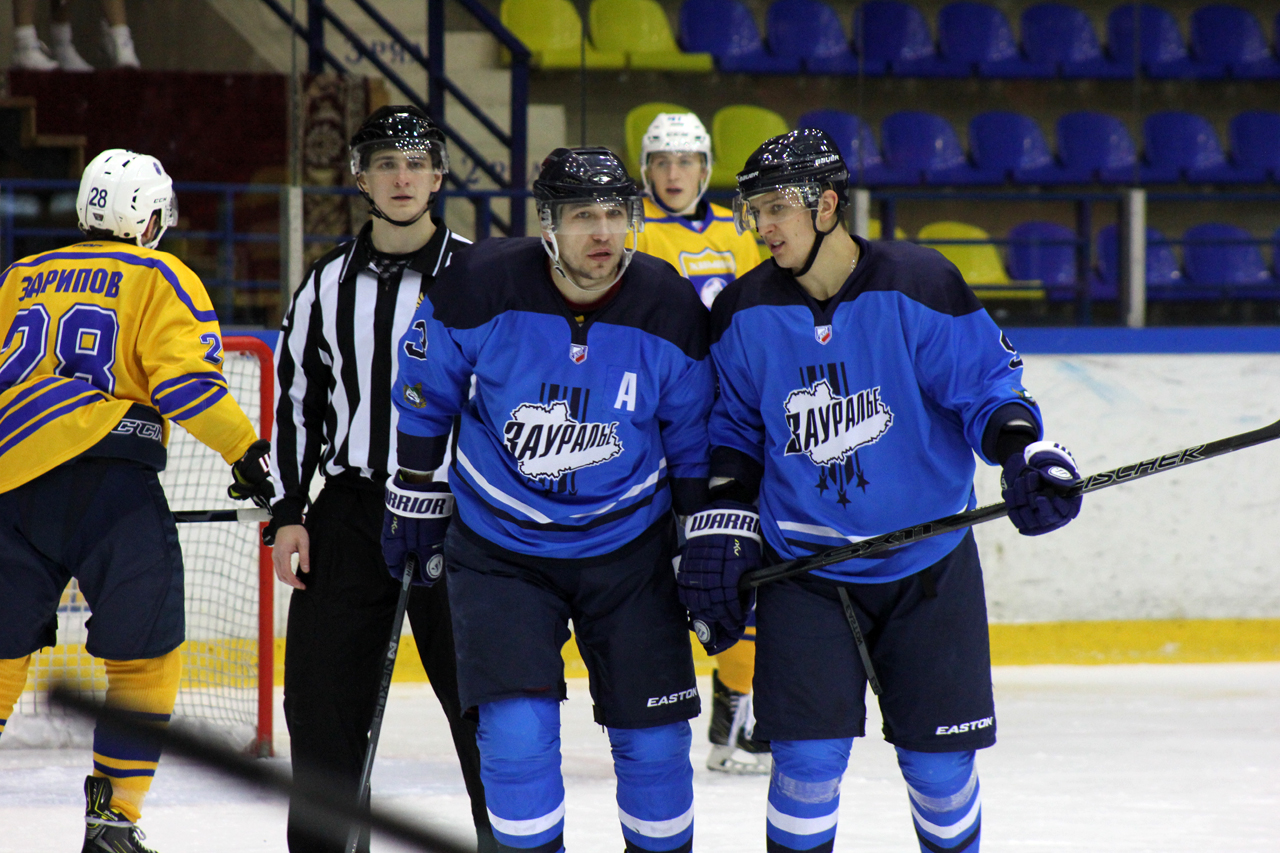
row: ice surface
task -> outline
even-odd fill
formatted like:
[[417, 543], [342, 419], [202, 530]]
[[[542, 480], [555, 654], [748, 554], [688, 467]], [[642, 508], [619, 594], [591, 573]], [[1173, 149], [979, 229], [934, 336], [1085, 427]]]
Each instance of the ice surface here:
[[[1017, 853], [1179, 853], [1275, 851], [1280, 823], [1280, 663], [1246, 664], [996, 668], [999, 744], [978, 756], [984, 801], [983, 850]], [[182, 760], [164, 760], [140, 824], [159, 853], [284, 851], [284, 802], [265, 800]], [[468, 803], [441, 711], [428, 685], [395, 684], [374, 777], [375, 799], [433, 826], [466, 832], [470, 826]], [[0, 852], [59, 853], [77, 849], [83, 836], [81, 783], [91, 760], [86, 750], [0, 750]], [[592, 721], [586, 681], [574, 679], [562, 714], [567, 803], [566, 848], [577, 853], [622, 852], [607, 737]], [[879, 720], [873, 704], [867, 727], [872, 736], [856, 742], [843, 790], [837, 850], [871, 853], [916, 851], [905, 794], [891, 747], [878, 738]], [[696, 850], [724, 853], [762, 850], [767, 779], [715, 775], [704, 768], [706, 719], [694, 723]], [[287, 757], [288, 738], [280, 726], [276, 748]], [[375, 852], [399, 849], [375, 840]]]

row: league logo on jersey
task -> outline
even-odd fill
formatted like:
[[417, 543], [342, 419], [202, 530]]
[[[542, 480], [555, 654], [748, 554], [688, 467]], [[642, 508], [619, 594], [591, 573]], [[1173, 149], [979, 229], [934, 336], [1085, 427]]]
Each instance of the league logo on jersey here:
[[589, 348], [585, 345], [571, 344], [570, 351], [570, 359], [575, 364], [581, 364], [586, 360]]
[[618, 422], [607, 423], [582, 423], [573, 418], [566, 401], [558, 400], [547, 405], [536, 403], [524, 403], [512, 411], [510, 420], [504, 426], [505, 445], [515, 458], [522, 474], [531, 479], [557, 479], [572, 471], [600, 464], [621, 454], [623, 447], [617, 433]]
[[784, 405], [790, 438], [785, 450], [786, 455], [805, 454], [817, 466], [826, 466], [843, 462], [859, 448], [877, 441], [892, 426], [893, 416], [887, 404], [880, 398], [880, 386], [863, 390], [847, 397], [834, 396], [827, 379], [822, 379], [810, 387], [789, 393]]
[[820, 326], [815, 326], [814, 331], [815, 338], [817, 342], [823, 345], [827, 344], [831, 340], [832, 334], [832, 325], [822, 325]]

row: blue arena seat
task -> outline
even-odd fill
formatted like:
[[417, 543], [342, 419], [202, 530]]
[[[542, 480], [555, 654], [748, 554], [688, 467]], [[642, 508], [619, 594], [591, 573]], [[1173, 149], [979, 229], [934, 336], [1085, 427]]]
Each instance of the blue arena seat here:
[[[1219, 79], [1225, 76], [1225, 70], [1193, 61], [1174, 17], [1165, 9], [1145, 3], [1139, 7], [1140, 56], [1144, 72], [1151, 77], [1159, 79], [1187, 78]], [[1115, 60], [1132, 67], [1134, 56], [1134, 4], [1126, 4], [1114, 8], [1108, 17], [1108, 47]]]
[[1144, 180], [1155, 182], [1173, 182], [1183, 179], [1194, 182], [1235, 183], [1258, 183], [1267, 180], [1266, 169], [1238, 166], [1228, 160], [1212, 125], [1202, 116], [1179, 111], [1163, 111], [1148, 116], [1144, 122], [1144, 141], [1147, 161], [1142, 168]]
[[1057, 163], [1038, 124], [1028, 116], [1008, 111], [992, 111], [975, 116], [969, 123], [969, 148], [975, 166], [980, 172], [1000, 174], [1002, 181], [1006, 176], [1018, 183], [1031, 184], [1054, 184], [1067, 182], [1069, 176]]
[[1272, 267], [1273, 277], [1280, 282], [1280, 229], [1277, 229], [1273, 235], [1272, 240], [1273, 263]]
[[1076, 234], [1073, 230], [1057, 223], [1034, 221], [1021, 223], [1008, 232], [1008, 268], [1010, 277], [1016, 280], [1043, 282], [1049, 299], [1074, 299], [1078, 278]]
[[945, 61], [939, 56], [927, 22], [918, 8], [900, 0], [870, 0], [855, 9], [855, 42], [861, 43], [868, 68], [874, 63], [884, 63], [895, 76], [948, 77], [966, 77], [970, 73], [967, 67]]
[[766, 20], [769, 46], [775, 55], [800, 59], [806, 72], [818, 74], [857, 75], [859, 70], [858, 58], [853, 52], [835, 10], [821, 0], [777, 0], [768, 9]]
[[[1184, 280], [1172, 246], [1164, 235], [1155, 228], [1147, 227], [1146, 232], [1147, 243], [1146, 260], [1146, 276], [1148, 288], [1163, 288], [1166, 293], [1169, 288], [1180, 286]], [[1108, 225], [1100, 229], [1097, 238], [1097, 264], [1098, 284], [1104, 292], [1118, 293], [1119, 271], [1119, 248], [1118, 229], [1116, 225]], [[1149, 291], [1150, 296], [1161, 291]]]
[[769, 52], [762, 41], [755, 21], [747, 7], [736, 0], [683, 0], [679, 14], [681, 47], [687, 52], [705, 52], [714, 55], [718, 69], [725, 72], [760, 73], [797, 73], [802, 69], [799, 57], [780, 57]]
[[1008, 20], [1002, 12], [994, 6], [970, 0], [959, 0], [943, 7], [939, 13], [938, 24], [939, 51], [944, 60], [966, 66], [982, 77], [997, 78], [1043, 78], [1056, 76], [1057, 70], [1054, 65], [1031, 62], [1023, 57]]
[[889, 167], [896, 173], [906, 176], [915, 176], [916, 181], [943, 185], [1003, 183], [1003, 175], [977, 171], [968, 161], [953, 128], [945, 119], [932, 113], [916, 111], [900, 111], [885, 118], [881, 128], [882, 148]]
[[1239, 114], [1230, 121], [1229, 132], [1231, 148], [1237, 162], [1243, 167], [1261, 169], [1267, 172], [1272, 180], [1280, 181], [1280, 112], [1261, 110], [1251, 110]]
[[1269, 285], [1274, 283], [1258, 245], [1250, 241], [1254, 239], [1248, 231], [1233, 225], [1222, 223], [1207, 223], [1192, 227], [1185, 232], [1183, 240], [1184, 267], [1188, 281], [1194, 284], [1211, 285]]
[[1191, 45], [1196, 61], [1228, 71], [1234, 79], [1280, 79], [1280, 63], [1273, 54], [1260, 23], [1253, 13], [1240, 7], [1223, 4], [1215, 4], [1198, 8], [1191, 17]]
[[1106, 79], [1127, 79], [1133, 77], [1133, 68], [1110, 59], [1102, 50], [1091, 22], [1082, 9], [1056, 2], [1047, 2], [1031, 6], [1022, 13], [1021, 30], [1023, 48], [1029, 61], [1054, 66], [1062, 77], [1069, 79], [1095, 78]]
[[891, 170], [884, 161], [871, 128], [857, 116], [839, 110], [823, 109], [808, 112], [800, 116], [797, 124], [797, 128], [812, 128], [824, 130], [835, 140], [849, 170], [851, 183], [869, 186], [880, 186], [896, 184], [919, 184], [919, 173], [900, 175]]
[[1112, 115], [1089, 111], [1078, 111], [1061, 116], [1057, 123], [1057, 140], [1059, 157], [1066, 173], [1066, 179], [1075, 182], [1127, 183], [1136, 177], [1137, 154], [1133, 140], [1123, 123]]

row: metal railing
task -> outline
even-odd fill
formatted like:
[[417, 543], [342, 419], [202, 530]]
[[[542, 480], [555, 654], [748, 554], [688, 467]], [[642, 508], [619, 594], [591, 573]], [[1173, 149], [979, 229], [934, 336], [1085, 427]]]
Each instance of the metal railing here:
[[[196, 254], [185, 252], [183, 260], [195, 263], [224, 323], [232, 320], [236, 293], [290, 291], [298, 282], [282, 282], [280, 274], [270, 277], [254, 277], [236, 247], [251, 245], [272, 246], [276, 257], [260, 259], [261, 265], [271, 266], [279, 255], [281, 239], [279, 202], [282, 186], [274, 184], [178, 182], [174, 186], [179, 198], [179, 212], [196, 209], [202, 227], [172, 228], [167, 231], [160, 248], [173, 247], [176, 241], [206, 241], [213, 244], [213, 251]], [[27, 254], [83, 240], [84, 235], [75, 225], [74, 201], [79, 182], [67, 179], [0, 179], [0, 263], [5, 267]], [[444, 190], [443, 198], [462, 198], [475, 207], [475, 239], [492, 236], [497, 218], [493, 212], [493, 201], [506, 199], [522, 207], [530, 194], [526, 189], [470, 190]], [[248, 197], [264, 198], [274, 211], [256, 220], [257, 228], [247, 228], [237, 209], [246, 203]], [[309, 186], [301, 188], [305, 197], [329, 196], [358, 197], [358, 191], [352, 187]], [[303, 245], [336, 244], [351, 239], [352, 233], [336, 234], [303, 233]]]
[[[478, 0], [455, 0], [510, 53], [510, 131], [503, 131], [467, 94], [448, 77], [445, 68], [445, 0], [427, 0], [427, 54], [403, 34], [368, 0], [350, 0], [411, 60], [427, 73], [428, 93], [423, 97], [322, 0], [307, 0], [307, 19], [304, 26], [279, 0], [262, 0], [308, 48], [308, 73], [321, 73], [327, 66], [341, 74], [349, 73], [345, 65], [326, 45], [326, 25], [334, 29], [409, 102], [424, 110], [441, 128], [452, 146], [471, 159], [475, 166], [499, 188], [495, 197], [511, 198], [509, 217], [505, 220], [493, 213], [491, 205], [486, 209], [487, 221], [508, 236], [523, 236], [526, 232], [525, 204], [515, 202], [527, 187], [528, 127], [529, 50]], [[446, 120], [445, 95], [452, 96], [471, 116], [509, 152], [509, 164], [489, 161]], [[449, 185], [458, 190], [475, 192], [473, 176], [448, 175]]]
[[[1280, 256], [1273, 261], [1274, 283], [1249, 285], [1182, 282], [1164, 285], [1145, 282], [1146, 229], [1127, 222], [1136, 216], [1145, 223], [1147, 204], [1202, 202], [1205, 196], [1183, 192], [1141, 193], [1136, 191], [1037, 193], [978, 190], [919, 190], [879, 191], [855, 190], [853, 229], [866, 229], [856, 210], [879, 210], [882, 236], [892, 240], [901, 205], [932, 202], [998, 203], [1042, 202], [1072, 205], [1074, 212], [1074, 238], [1041, 240], [1044, 245], [1071, 245], [1076, 252], [1076, 284], [1038, 288], [1049, 301], [1074, 303], [1074, 321], [1080, 325], [1091, 325], [1096, 301], [1094, 206], [1116, 204], [1120, 232], [1117, 259], [1118, 298], [1131, 309], [1125, 316], [1129, 325], [1144, 325], [1146, 300], [1280, 300]], [[170, 228], [161, 247], [176, 248], [175, 241], [203, 241], [203, 252], [188, 247], [179, 254], [200, 273], [224, 322], [235, 322], [237, 294], [270, 293], [264, 304], [293, 289], [298, 281], [282, 281], [285, 267], [274, 267], [281, 254], [281, 185], [271, 184], [237, 184], [183, 182], [175, 184], [184, 220], [196, 219], [200, 227]], [[84, 236], [75, 226], [74, 200], [78, 182], [71, 180], [0, 179], [0, 261], [6, 266], [24, 255], [75, 242]], [[475, 239], [485, 239], [495, 231], [494, 201], [505, 200], [522, 207], [530, 194], [524, 189], [466, 190], [448, 189], [442, 195], [467, 201], [475, 207]], [[1215, 193], [1213, 200], [1264, 202], [1280, 206], [1280, 193]], [[1005, 247], [1020, 241], [1002, 237], [975, 240], [933, 239], [918, 241], [929, 245], [986, 245]], [[301, 187], [304, 197], [356, 196], [354, 187]], [[335, 244], [348, 240], [351, 234], [303, 233], [303, 245]], [[1268, 238], [1202, 241], [1215, 244], [1275, 245], [1280, 242], [1279, 234]], [[265, 209], [258, 208], [250, 223], [241, 212], [252, 197], [265, 198]], [[1011, 288], [987, 289], [979, 281], [975, 290], [985, 297], [1014, 295]], [[1134, 230], [1137, 262], [1125, 257], [1126, 231]], [[1189, 241], [1171, 234], [1155, 246], [1181, 247]], [[256, 258], [245, 258], [240, 246], [270, 246]], [[1140, 304], [1134, 306], [1133, 275], [1141, 270]], [[714, 191], [707, 195], [720, 202], [729, 202], [732, 192]], [[1142, 205], [1125, 204], [1137, 192]]]

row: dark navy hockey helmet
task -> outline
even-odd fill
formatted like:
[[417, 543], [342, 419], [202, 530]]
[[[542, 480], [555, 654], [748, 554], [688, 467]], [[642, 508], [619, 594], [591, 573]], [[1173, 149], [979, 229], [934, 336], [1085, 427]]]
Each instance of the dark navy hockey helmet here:
[[848, 172], [837, 145], [824, 130], [807, 128], [795, 130], [767, 140], [751, 154], [737, 180], [740, 193], [748, 197], [777, 187], [807, 183], [828, 184], [842, 196], [847, 195]]
[[599, 147], [582, 148], [557, 148], [543, 161], [538, 178], [533, 182], [532, 191], [537, 204], [543, 230], [553, 232], [560, 230], [562, 223], [558, 208], [565, 204], [602, 204], [621, 208], [626, 227], [642, 231], [644, 219], [643, 205], [639, 189], [622, 162], [610, 149]]
[[799, 129], [767, 140], [752, 153], [737, 178], [739, 193], [734, 205], [735, 224], [740, 234], [756, 227], [755, 217], [747, 202], [751, 198], [768, 192], [785, 191], [796, 205], [815, 211], [822, 192], [827, 189], [834, 190], [838, 197], [838, 213], [847, 205], [849, 177], [847, 168], [836, 144], [826, 132], [819, 129]]

